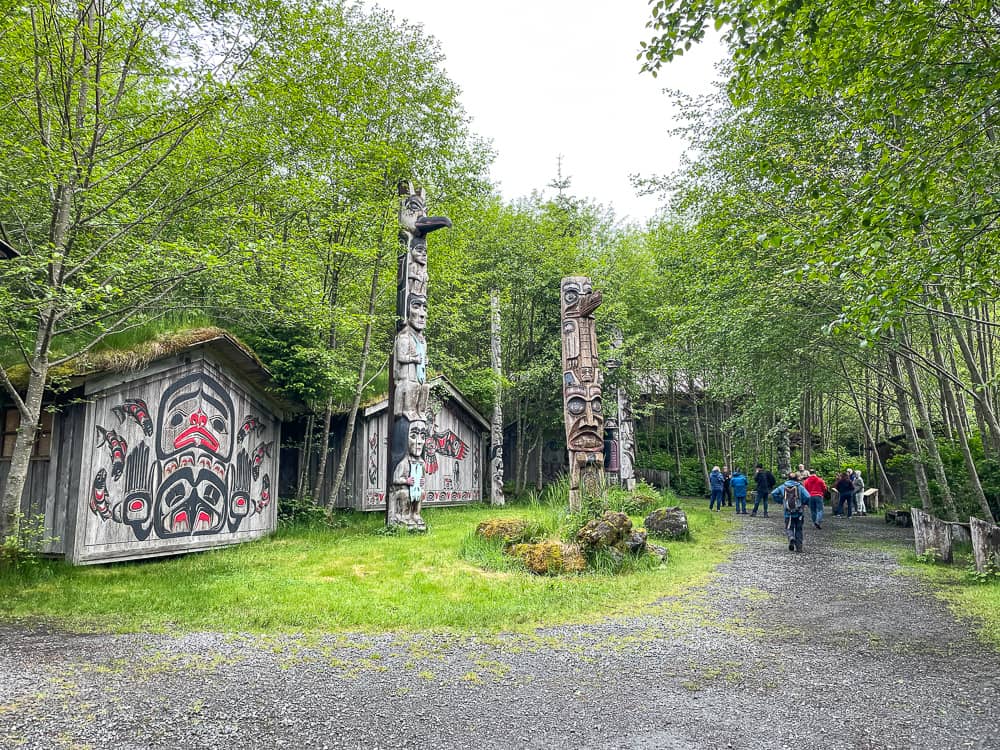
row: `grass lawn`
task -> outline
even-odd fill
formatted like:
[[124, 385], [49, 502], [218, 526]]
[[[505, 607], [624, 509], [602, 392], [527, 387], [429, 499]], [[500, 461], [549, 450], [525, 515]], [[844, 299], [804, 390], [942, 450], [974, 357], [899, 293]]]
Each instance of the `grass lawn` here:
[[902, 556], [901, 561], [910, 570], [933, 583], [937, 596], [946, 602], [955, 616], [972, 619], [982, 638], [1000, 651], [1000, 576], [992, 575], [992, 580], [982, 581], [976, 579], [966, 566], [960, 564], [952, 565], [923, 562], [911, 551]]
[[262, 632], [403, 631], [446, 629], [462, 632], [525, 630], [548, 624], [592, 621], [610, 615], [636, 611], [640, 606], [704, 583], [730, 550], [723, 540], [733, 518], [709, 513], [702, 503], [686, 505], [692, 540], [666, 543], [671, 557], [668, 566], [621, 575], [593, 573], [561, 577], [537, 577], [521, 570], [487, 571], [461, 557], [462, 546], [480, 521], [497, 516], [515, 516], [550, 522], [555, 509], [549, 506], [475, 507], [425, 510], [430, 533], [419, 536], [380, 535], [381, 514], [348, 514], [343, 528], [292, 526], [267, 539], [230, 548], [167, 559], [74, 568], [60, 562], [47, 562], [30, 575], [0, 570], [0, 618], [40, 620], [71, 629], [120, 632], [197, 630]]

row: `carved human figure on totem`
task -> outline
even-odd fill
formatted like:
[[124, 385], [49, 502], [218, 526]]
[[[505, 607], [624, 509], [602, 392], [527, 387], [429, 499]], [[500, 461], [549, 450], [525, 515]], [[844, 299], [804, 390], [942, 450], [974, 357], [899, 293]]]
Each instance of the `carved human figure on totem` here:
[[429, 394], [429, 387], [427, 383], [427, 347], [423, 332], [426, 326], [427, 314], [426, 298], [418, 296], [410, 296], [407, 312], [407, 321], [396, 337], [393, 375], [395, 386], [395, 395], [393, 413], [395, 417], [404, 416], [410, 421], [426, 419]]
[[593, 290], [588, 277], [565, 277], [561, 284], [563, 386], [566, 435], [570, 461], [570, 508], [575, 509], [580, 507], [582, 499], [581, 491], [597, 492], [603, 480], [604, 464], [603, 407], [595, 323], [593, 314], [601, 302], [601, 293]]
[[407, 438], [407, 453], [394, 467], [388, 501], [390, 505], [388, 522], [389, 526], [403, 526], [413, 530], [426, 530], [426, 525], [421, 516], [421, 506], [426, 494], [424, 476], [424, 448], [427, 437], [426, 423], [419, 420], [410, 423]]

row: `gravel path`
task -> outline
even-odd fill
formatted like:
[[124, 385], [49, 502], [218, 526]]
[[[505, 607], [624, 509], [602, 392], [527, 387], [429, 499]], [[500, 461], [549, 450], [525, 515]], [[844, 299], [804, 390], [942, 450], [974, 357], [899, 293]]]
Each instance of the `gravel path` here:
[[789, 553], [782, 541], [781, 520], [746, 517], [732, 534], [737, 551], [707, 588], [643, 608], [632, 618], [483, 639], [425, 634], [406, 636], [236, 636], [215, 634], [96, 636], [6, 626], [0, 630], [0, 747], [55, 748], [469, 748], [1000, 748], [1000, 655], [978, 642], [967, 624], [956, 621], [917, 577], [896, 574], [895, 557], [877, 547], [900, 549], [911, 541], [909, 531], [886, 526], [880, 518], [829, 519], [821, 532], [807, 527], [805, 554]]

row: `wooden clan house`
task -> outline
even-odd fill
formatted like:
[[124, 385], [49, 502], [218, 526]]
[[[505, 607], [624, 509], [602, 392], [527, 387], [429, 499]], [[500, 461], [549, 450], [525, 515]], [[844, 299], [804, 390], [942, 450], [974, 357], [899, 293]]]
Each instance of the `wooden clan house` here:
[[[154, 557], [235, 544], [271, 533], [276, 525], [281, 420], [289, 405], [267, 394], [270, 374], [250, 350], [221, 329], [199, 329], [137, 347], [131, 358], [122, 353], [98, 355], [75, 365], [64, 390], [46, 399], [41, 434], [34, 448], [22, 510], [26, 517], [43, 516], [46, 536], [54, 538], [43, 551], [79, 564]], [[0, 448], [0, 493], [5, 483], [19, 423], [19, 412], [0, 399], [0, 417], [3, 430]]]
[[[489, 422], [459, 391], [446, 377], [438, 376], [429, 381], [430, 389], [428, 431], [424, 453], [426, 492], [425, 506], [449, 506], [479, 502], [483, 499], [485, 464], [488, 456]], [[386, 449], [389, 431], [388, 397], [384, 395], [361, 410], [350, 449], [345, 479], [335, 501], [337, 507], [368, 511], [384, 511], [387, 478]], [[327, 468], [327, 487], [332, 481], [344, 436], [343, 423], [334, 425], [334, 433], [337, 437]]]

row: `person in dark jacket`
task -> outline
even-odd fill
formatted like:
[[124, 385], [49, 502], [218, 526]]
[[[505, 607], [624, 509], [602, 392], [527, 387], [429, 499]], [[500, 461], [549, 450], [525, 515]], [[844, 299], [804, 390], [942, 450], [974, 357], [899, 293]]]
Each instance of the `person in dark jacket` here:
[[724, 477], [718, 466], [714, 466], [709, 476], [710, 492], [710, 510], [716, 509], [721, 512], [723, 500], [723, 495]]
[[732, 508], [733, 502], [733, 495], [731, 485], [731, 480], [732, 476], [728, 468], [723, 466], [722, 470], [724, 482], [723, 485], [723, 499], [726, 505]]
[[[785, 482], [773, 490], [772, 497], [776, 502], [782, 503], [789, 551], [803, 552], [804, 539], [803, 529], [804, 511], [809, 502], [809, 493], [802, 484], [798, 481], [796, 472], [790, 472]], [[793, 503], [788, 502], [790, 496]]]
[[755, 503], [751, 515], [756, 517], [759, 505], [763, 500], [764, 511], [763, 516], [768, 517], [768, 505], [770, 494], [774, 488], [776, 481], [774, 475], [768, 470], [764, 469], [763, 464], [758, 463], [754, 472], [756, 494]]
[[852, 515], [854, 484], [846, 471], [839, 475], [834, 487], [839, 492], [839, 497], [835, 515], [843, 515], [843, 509], [846, 504], [846, 514], [849, 519]]
[[731, 479], [731, 486], [735, 500], [736, 514], [747, 514], [746, 500], [748, 487], [749, 483], [747, 478], [738, 467], [734, 472]]

